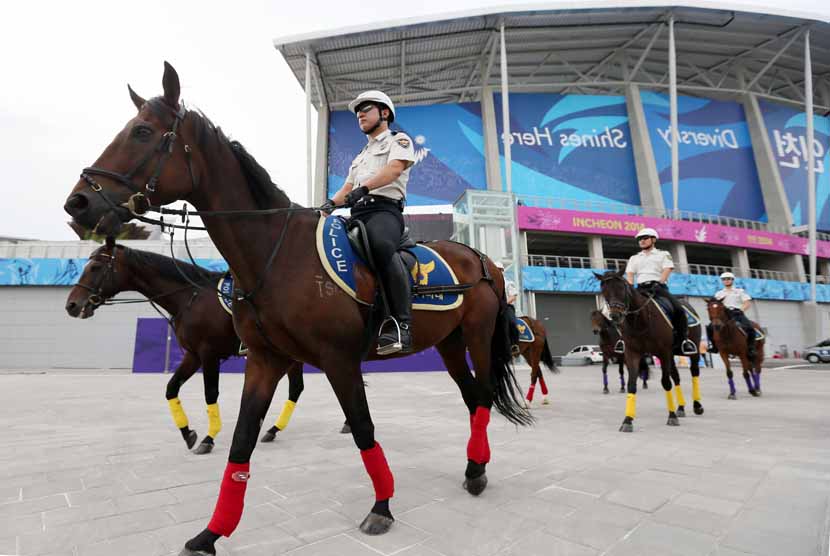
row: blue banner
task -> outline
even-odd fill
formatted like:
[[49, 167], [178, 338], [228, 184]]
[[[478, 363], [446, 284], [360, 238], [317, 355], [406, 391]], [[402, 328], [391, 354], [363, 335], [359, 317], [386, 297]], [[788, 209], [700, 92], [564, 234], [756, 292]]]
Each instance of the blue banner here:
[[[766, 222], [766, 212], [761, 191], [743, 106], [736, 102], [682, 96], [678, 96], [679, 150], [679, 184], [678, 209]], [[666, 210], [673, 208], [671, 165], [671, 135], [669, 95], [642, 90], [641, 98]]]
[[[510, 111], [512, 190], [518, 194], [639, 205], [640, 201], [624, 96], [605, 96], [513, 93], [509, 95]], [[501, 113], [501, 94], [495, 94], [497, 132], [500, 138], [499, 149], [502, 157], [501, 168], [504, 173], [504, 128]]]
[[[532, 291], [545, 292], [580, 293], [599, 294], [599, 283], [592, 272], [602, 273], [606, 270], [530, 266], [522, 268], [523, 289]], [[745, 289], [750, 296], [756, 299], [762, 299], [796, 301], [804, 301], [809, 299], [809, 285], [798, 282], [744, 278], [736, 278], [736, 286]], [[669, 288], [673, 294], [700, 297], [709, 297], [723, 288], [717, 276], [672, 273], [669, 280]], [[825, 303], [830, 302], [830, 285], [818, 284], [817, 289], [817, 301]]]
[[[791, 107], [763, 100], [759, 100], [773, 156], [776, 162], [792, 213], [794, 226], [807, 224], [807, 162], [808, 154], [806, 136], [806, 113]], [[817, 227], [822, 230], [830, 231], [830, 167], [830, 117], [814, 116], [814, 143], [813, 148], [815, 159]]]
[[[412, 206], [451, 204], [467, 189], [486, 189], [486, 179], [481, 111], [479, 103], [463, 103], [400, 107], [396, 111], [396, 118], [391, 128], [404, 132], [413, 139], [416, 161], [410, 172], [410, 177], [407, 187], [407, 204]], [[347, 111], [331, 112], [328, 161], [328, 197], [332, 196], [343, 186], [353, 160], [367, 143], [366, 136], [360, 131], [354, 114]]]

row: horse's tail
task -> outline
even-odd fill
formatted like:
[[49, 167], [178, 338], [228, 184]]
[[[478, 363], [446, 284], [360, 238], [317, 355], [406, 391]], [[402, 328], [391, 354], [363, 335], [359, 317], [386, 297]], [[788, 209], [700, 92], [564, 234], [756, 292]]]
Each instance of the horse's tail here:
[[509, 321], [506, 303], [502, 302], [496, 320], [491, 346], [491, 378], [493, 390], [493, 403], [499, 413], [516, 425], [529, 425], [533, 423], [533, 418], [520, 401], [521, 395], [512, 365], [510, 326], [514, 326]]
[[540, 360], [545, 366], [550, 371], [554, 373], [559, 373], [560, 369], [556, 366], [551, 353], [547, 339], [545, 338]]

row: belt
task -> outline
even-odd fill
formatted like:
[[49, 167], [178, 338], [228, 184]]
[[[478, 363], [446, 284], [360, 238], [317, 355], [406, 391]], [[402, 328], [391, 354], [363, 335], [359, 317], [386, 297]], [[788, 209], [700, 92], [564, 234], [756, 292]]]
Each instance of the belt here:
[[393, 206], [402, 212], [406, 203], [403, 199], [397, 200], [387, 197], [379, 195], [369, 195], [366, 195], [360, 199], [355, 204], [355, 208], [367, 208], [376, 205], [382, 205]]

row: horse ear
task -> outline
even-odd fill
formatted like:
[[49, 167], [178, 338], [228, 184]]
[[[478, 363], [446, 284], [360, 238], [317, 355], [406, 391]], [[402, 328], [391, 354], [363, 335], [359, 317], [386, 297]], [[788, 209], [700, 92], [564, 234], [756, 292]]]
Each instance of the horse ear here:
[[596, 278], [596, 279], [601, 281], [603, 277], [603, 275], [596, 272], [593, 272], [593, 274]]
[[106, 238], [105, 244], [107, 248], [107, 249], [112, 250], [115, 248], [116, 242], [114, 236], [108, 235]]
[[141, 110], [142, 106], [147, 102], [133, 90], [128, 83], [128, 89], [130, 96], [131, 100], [138, 110]]
[[618, 277], [623, 278], [625, 274], [625, 270], [623, 269], [624, 270], [620, 270], [615, 273]]
[[177, 110], [179, 106], [180, 86], [179, 77], [175, 69], [165, 60], [164, 65], [165, 68], [162, 82], [164, 93], [164, 99], [167, 104]]

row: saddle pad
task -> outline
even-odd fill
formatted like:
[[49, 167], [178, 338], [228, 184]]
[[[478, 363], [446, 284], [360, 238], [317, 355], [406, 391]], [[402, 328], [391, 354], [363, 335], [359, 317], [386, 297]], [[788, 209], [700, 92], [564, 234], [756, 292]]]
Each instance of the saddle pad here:
[[536, 340], [530, 325], [526, 321], [518, 317], [514, 319], [514, 324], [517, 329], [519, 333], [519, 342], [532, 343]]
[[[665, 320], [673, 327], [671, 320], [672, 307], [669, 301], [665, 299], [654, 297], [652, 300], [661, 313]], [[687, 321], [689, 328], [700, 326], [701, 322], [699, 318], [687, 306], [683, 305], [683, 308], [686, 313]]]
[[[354, 267], [357, 262], [363, 262], [353, 249], [347, 235], [346, 222], [343, 218], [336, 216], [321, 217], [317, 229], [316, 235], [318, 256], [329, 277], [342, 289], [353, 298], [357, 300]], [[410, 271], [413, 285], [430, 286], [447, 286], [460, 284], [451, 267], [437, 252], [421, 244], [407, 250], [416, 257], [417, 262]], [[425, 295], [413, 295], [412, 308], [416, 310], [445, 311], [457, 308], [463, 301], [463, 294], [434, 293]]]
[[232, 314], [232, 297], [234, 289], [234, 282], [231, 274], [229, 271], [217, 282], [217, 295], [220, 305], [228, 314]]

